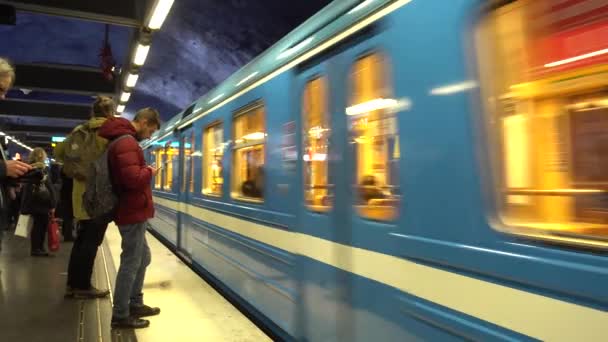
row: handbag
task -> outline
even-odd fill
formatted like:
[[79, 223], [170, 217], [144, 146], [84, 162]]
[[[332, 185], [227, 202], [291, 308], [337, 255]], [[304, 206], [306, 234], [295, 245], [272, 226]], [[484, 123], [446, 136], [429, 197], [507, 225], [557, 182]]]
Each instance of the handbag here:
[[49, 251], [54, 252], [55, 252], [59, 249], [60, 245], [59, 236], [59, 226], [57, 218], [55, 218], [54, 213], [50, 215], [50, 218], [48, 226], [48, 245]]
[[29, 238], [33, 224], [33, 217], [30, 215], [20, 215], [18, 219], [16, 228], [15, 233], [16, 236], [20, 236], [25, 238]]

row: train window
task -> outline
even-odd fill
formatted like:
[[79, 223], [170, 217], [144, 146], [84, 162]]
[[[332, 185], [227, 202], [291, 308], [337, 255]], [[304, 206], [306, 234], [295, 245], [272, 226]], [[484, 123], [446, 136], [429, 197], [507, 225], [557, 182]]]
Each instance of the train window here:
[[176, 143], [168, 143], [165, 148], [165, 164], [163, 170], [164, 174], [163, 181], [163, 189], [167, 191], [171, 191], [173, 184], [173, 173], [174, 167], [177, 163], [179, 158], [179, 150]]
[[327, 114], [327, 93], [325, 79], [320, 77], [308, 82], [305, 88], [303, 96], [303, 110], [302, 108], [304, 151], [303, 155], [304, 165], [304, 175], [305, 199], [309, 209], [318, 212], [326, 212], [331, 208], [332, 198], [332, 191], [329, 183], [327, 155], [330, 131]]
[[224, 151], [223, 134], [223, 125], [220, 123], [216, 123], [206, 128], [203, 135], [203, 146], [204, 150], [203, 161], [203, 193], [208, 195], [222, 196], [223, 176], [223, 167], [222, 160]]
[[363, 57], [356, 61], [351, 70], [350, 78], [351, 82], [349, 105], [346, 111], [349, 122], [350, 137], [354, 152], [355, 167], [356, 173], [354, 179], [356, 183], [354, 187], [356, 208], [359, 214], [365, 218], [382, 221], [390, 221], [397, 218], [400, 199], [398, 169], [400, 154], [396, 115], [391, 106], [396, 100], [390, 98], [391, 89], [388, 81], [389, 69], [388, 61], [385, 56], [379, 53], [374, 53]]
[[[157, 167], [163, 165], [162, 158], [164, 153], [164, 149], [156, 149], [154, 152], [155, 160], [155, 164]], [[155, 189], [161, 189], [162, 187], [162, 176], [159, 172], [155, 177], [154, 184]]]
[[555, 9], [551, 0], [520, 0], [501, 7], [486, 16], [477, 29], [476, 36], [485, 124], [489, 132], [491, 165], [494, 173], [498, 215], [511, 232], [539, 238], [604, 247], [608, 246], [608, 94], [606, 90], [608, 66], [608, 19], [603, 17], [589, 23], [586, 19], [602, 2], [584, 1]]
[[[188, 189], [191, 194], [194, 190], [193, 175], [192, 170], [193, 172], [193, 164], [192, 160], [191, 160], [194, 148], [194, 133], [190, 133], [189, 136], [183, 137], [184, 149], [185, 155], [183, 161], [182, 177], [181, 192], [186, 192], [186, 187], [188, 184]], [[186, 165], [189, 165], [190, 174], [190, 178], [188, 181], [188, 176], [187, 172]]]
[[265, 127], [264, 108], [261, 103], [256, 103], [239, 111], [235, 116], [233, 126], [233, 132], [234, 140], [232, 196], [239, 199], [258, 201], [262, 200], [264, 196], [264, 166], [265, 142], [266, 138]]
[[193, 193], [195, 189], [194, 182], [194, 170], [195, 172], [193, 155], [195, 151], [195, 136], [194, 132], [192, 132], [190, 138], [190, 145], [188, 151], [188, 155], [190, 168], [189, 185], [189, 193]]

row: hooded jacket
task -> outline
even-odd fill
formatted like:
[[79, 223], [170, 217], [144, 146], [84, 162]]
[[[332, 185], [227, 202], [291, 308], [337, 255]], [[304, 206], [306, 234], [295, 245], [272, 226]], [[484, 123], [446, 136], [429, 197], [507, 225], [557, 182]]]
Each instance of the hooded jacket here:
[[119, 198], [119, 203], [115, 219], [117, 226], [143, 223], [154, 216], [154, 207], [151, 188], [152, 170], [146, 166], [143, 152], [136, 137], [136, 131], [131, 122], [123, 118], [113, 118], [107, 120], [97, 133], [110, 142], [123, 135], [130, 135], [134, 139], [128, 138], [123, 139], [108, 147], [108, 161], [112, 180]]

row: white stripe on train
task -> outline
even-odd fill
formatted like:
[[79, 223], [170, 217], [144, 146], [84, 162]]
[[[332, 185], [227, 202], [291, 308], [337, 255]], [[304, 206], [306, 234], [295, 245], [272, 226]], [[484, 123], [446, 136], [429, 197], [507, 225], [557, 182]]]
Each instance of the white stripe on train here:
[[[546, 341], [608, 341], [608, 313], [587, 307], [485, 281], [422, 265], [397, 257], [363, 249], [340, 244], [308, 235], [282, 230], [226, 215], [180, 202], [154, 197], [155, 203], [189, 215], [219, 227], [295, 254], [299, 254], [326, 264], [398, 289], [409, 294], [528, 336]], [[348, 263], [343, 263], [334, 255], [352, 255]]]

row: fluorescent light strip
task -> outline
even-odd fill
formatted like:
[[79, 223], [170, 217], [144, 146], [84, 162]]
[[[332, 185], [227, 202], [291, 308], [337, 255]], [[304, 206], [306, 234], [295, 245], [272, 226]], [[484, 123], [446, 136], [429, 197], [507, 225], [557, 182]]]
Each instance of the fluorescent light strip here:
[[172, 7], [174, 0], [158, 0], [155, 7], [149, 23], [147, 24], [148, 28], [155, 30], [160, 29]]
[[150, 46], [151, 45], [145, 45], [139, 44], [136, 51], [134, 59], [134, 64], [138, 66], [140, 66], [144, 65], [146, 59], [149, 52]]
[[257, 71], [253, 73], [246, 77], [236, 84], [237, 87], [246, 82], [257, 75], [259, 72], [257, 72]]
[[411, 2], [413, 0], [398, 0], [391, 4], [357, 23], [348, 29], [343, 31], [330, 39], [278, 69], [225, 100], [215, 106], [188, 120], [179, 126], [180, 129], [187, 126], [201, 117], [227, 104], [253, 89], [267, 82], [286, 71], [326, 50], [382, 18]]
[[608, 54], [608, 49], [602, 49], [604, 50], [600, 50], [593, 52], [589, 53], [566, 59], [546, 64], [543, 66], [549, 68], [566, 64], [590, 58], [606, 54]]
[[125, 105], [119, 105], [118, 107], [117, 105], [117, 110], [115, 110], [119, 113], [123, 113], [126, 107]]
[[126, 82], [126, 86], [131, 88], [135, 87], [136, 84], [138, 80], [139, 75], [135, 74], [129, 74], [129, 75]]
[[374, 0], [365, 0], [357, 6], [348, 12], [348, 14], [351, 14], [360, 10], [366, 7], [371, 4]]
[[123, 92], [121, 97], [120, 100], [122, 102], [126, 102], [130, 99], [131, 93], [129, 92]]

